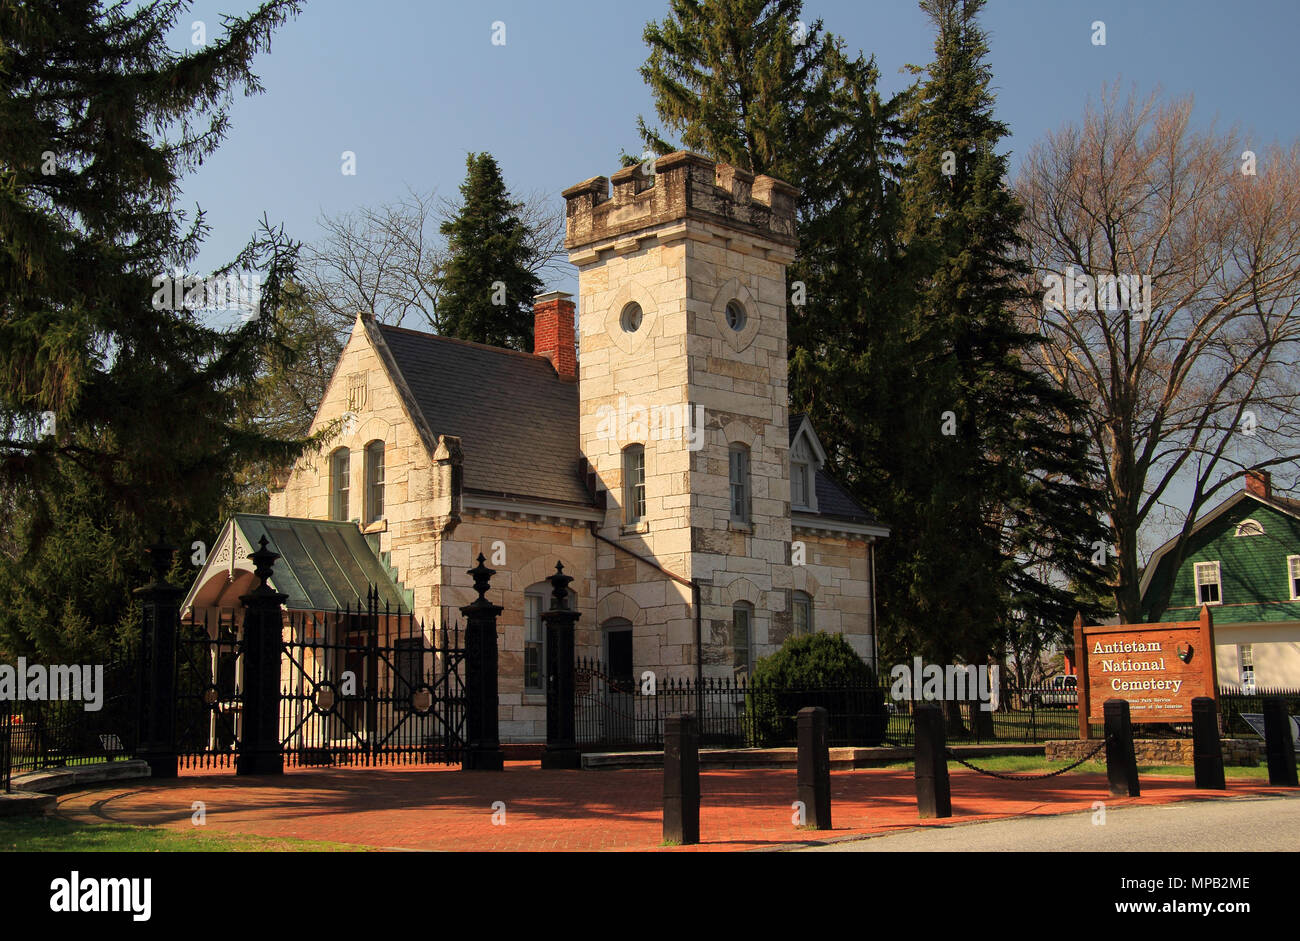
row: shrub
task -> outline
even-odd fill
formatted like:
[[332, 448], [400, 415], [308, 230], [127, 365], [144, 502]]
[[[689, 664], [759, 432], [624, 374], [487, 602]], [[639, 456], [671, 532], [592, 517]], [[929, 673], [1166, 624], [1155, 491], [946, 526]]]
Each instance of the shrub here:
[[758, 748], [797, 742], [797, 711], [808, 706], [823, 706], [830, 714], [829, 739], [836, 744], [877, 745], [882, 742], [887, 721], [883, 691], [877, 688], [875, 676], [871, 668], [839, 634], [816, 633], [788, 638], [776, 654], [760, 659], [756, 665], [746, 697], [747, 743]]

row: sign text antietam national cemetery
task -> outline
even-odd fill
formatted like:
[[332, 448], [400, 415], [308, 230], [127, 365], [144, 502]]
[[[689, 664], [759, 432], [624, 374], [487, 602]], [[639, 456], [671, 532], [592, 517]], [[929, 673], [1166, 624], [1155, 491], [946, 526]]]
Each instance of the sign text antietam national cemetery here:
[[1198, 621], [1100, 626], [1086, 626], [1077, 617], [1074, 628], [1076, 660], [1079, 671], [1079, 721], [1081, 738], [1089, 738], [1089, 723], [1102, 723], [1105, 700], [1113, 698], [1127, 699], [1133, 723], [1191, 722], [1191, 699], [1201, 696], [1216, 697], [1216, 673], [1212, 618], [1209, 608], [1203, 606]]

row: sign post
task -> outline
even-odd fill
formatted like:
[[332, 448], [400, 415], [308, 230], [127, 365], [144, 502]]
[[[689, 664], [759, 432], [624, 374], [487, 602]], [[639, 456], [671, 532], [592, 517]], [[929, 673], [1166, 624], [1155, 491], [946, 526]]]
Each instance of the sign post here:
[[1085, 626], [1078, 615], [1074, 625], [1076, 659], [1079, 672], [1078, 715], [1081, 740], [1090, 738], [1090, 723], [1102, 723], [1105, 700], [1119, 697], [1129, 702], [1132, 724], [1193, 721], [1192, 699], [1202, 696], [1217, 700], [1216, 666], [1212, 616], [1208, 606], [1202, 606], [1198, 621], [1100, 626]]

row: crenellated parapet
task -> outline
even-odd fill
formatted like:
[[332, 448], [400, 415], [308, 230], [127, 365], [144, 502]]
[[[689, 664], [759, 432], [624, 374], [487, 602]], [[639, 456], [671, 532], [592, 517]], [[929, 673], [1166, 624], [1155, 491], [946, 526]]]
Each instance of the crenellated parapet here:
[[624, 249], [629, 241], [684, 231], [687, 223], [695, 222], [743, 232], [749, 239], [771, 243], [788, 251], [797, 246], [796, 223], [797, 188], [767, 175], [759, 175], [682, 150], [656, 159], [653, 173], [646, 173], [640, 165], [625, 168], [608, 177], [594, 177], [565, 190], [567, 222], [566, 247], [579, 265], [584, 257], [607, 248]]

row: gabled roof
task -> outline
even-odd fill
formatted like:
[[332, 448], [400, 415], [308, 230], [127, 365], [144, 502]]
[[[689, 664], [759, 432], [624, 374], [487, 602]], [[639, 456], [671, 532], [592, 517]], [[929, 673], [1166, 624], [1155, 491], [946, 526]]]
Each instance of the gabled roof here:
[[826, 517], [871, 526], [882, 526], [874, 516], [862, 507], [836, 480], [823, 470], [820, 463], [826, 459], [826, 453], [807, 415], [802, 413], [791, 413], [789, 417], [789, 443], [792, 447], [801, 434], [808, 440], [818, 459], [814, 482], [817, 507], [816, 511], [792, 509], [792, 515]]
[[[1189, 538], [1194, 536], [1226, 514], [1245, 500], [1250, 500], [1267, 507], [1300, 520], [1300, 501], [1274, 496], [1265, 498], [1244, 489], [1238, 491], [1195, 522], [1189, 534]], [[1158, 570], [1177, 543], [1179, 537], [1175, 536], [1158, 548], [1149, 560], [1142, 577], [1139, 588], [1141, 598], [1145, 599], [1149, 587]]]
[[593, 501], [580, 474], [578, 385], [560, 378], [546, 357], [385, 325], [367, 323], [373, 337], [405, 385], [421, 420], [433, 434], [460, 437], [464, 453], [463, 484], [466, 491], [591, 506]]
[[184, 601], [183, 610], [207, 600], [199, 597], [215, 575], [225, 574], [232, 583], [239, 573], [252, 573], [254, 567], [247, 556], [265, 535], [270, 549], [281, 555], [274, 563], [270, 586], [288, 596], [284, 607], [296, 611], [330, 611], [361, 603], [372, 586], [378, 590], [380, 607], [404, 613], [410, 610], [408, 599], [355, 523], [278, 517], [239, 513], [228, 520]]

